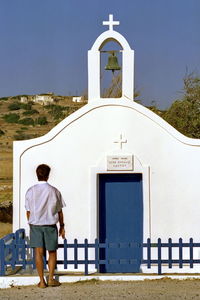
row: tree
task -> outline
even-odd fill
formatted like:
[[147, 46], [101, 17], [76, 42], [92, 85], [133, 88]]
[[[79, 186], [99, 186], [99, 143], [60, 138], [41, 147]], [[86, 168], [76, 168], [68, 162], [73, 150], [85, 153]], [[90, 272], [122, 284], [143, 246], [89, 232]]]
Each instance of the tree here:
[[197, 101], [200, 105], [200, 78], [193, 73], [190, 74], [185, 76], [183, 80], [184, 82], [184, 86], [183, 90], [184, 92], [184, 96], [183, 100], [186, 100], [192, 103], [196, 103]]
[[193, 74], [186, 75], [183, 80], [184, 84], [183, 91], [183, 95], [181, 99], [175, 101], [167, 111], [163, 114], [163, 118], [180, 132], [189, 137], [196, 138], [200, 138], [200, 78], [196, 76], [192, 73]]
[[[113, 76], [112, 81], [109, 87], [104, 90], [103, 94], [103, 98], [120, 98], [122, 95], [122, 87], [121, 89], [122, 83], [122, 73], [118, 73], [118, 75], [117, 76]], [[140, 92], [136, 90], [134, 92], [134, 97], [135, 101], [140, 101], [135, 99], [140, 96]]]

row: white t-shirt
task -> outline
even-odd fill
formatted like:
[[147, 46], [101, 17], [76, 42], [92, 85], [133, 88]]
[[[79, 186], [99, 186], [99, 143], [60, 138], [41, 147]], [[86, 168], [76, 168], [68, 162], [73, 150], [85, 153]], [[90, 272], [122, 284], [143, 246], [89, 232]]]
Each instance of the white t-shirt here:
[[30, 187], [26, 193], [25, 200], [25, 207], [27, 211], [30, 211], [30, 217], [28, 223], [35, 225], [52, 225], [57, 223], [59, 218], [58, 217], [58, 213], [62, 208], [66, 206], [61, 194], [57, 189], [45, 181], [40, 181], [35, 186]]

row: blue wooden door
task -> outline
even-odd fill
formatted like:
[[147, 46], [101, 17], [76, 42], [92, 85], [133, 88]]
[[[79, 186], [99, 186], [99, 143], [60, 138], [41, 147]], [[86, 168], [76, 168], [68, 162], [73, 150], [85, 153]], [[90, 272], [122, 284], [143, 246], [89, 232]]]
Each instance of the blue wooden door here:
[[[105, 273], [120, 273], [139, 272], [140, 266], [140, 261], [142, 257], [142, 249], [139, 245], [143, 239], [143, 207], [142, 184], [142, 174], [99, 174], [99, 236], [100, 242], [104, 243], [107, 239], [108, 243], [112, 243], [108, 249], [100, 249], [100, 259], [104, 259], [109, 260], [110, 263], [105, 265], [100, 265], [100, 272]], [[116, 243], [122, 243], [120, 248], [116, 248]], [[127, 246], [131, 244], [131, 248]]]

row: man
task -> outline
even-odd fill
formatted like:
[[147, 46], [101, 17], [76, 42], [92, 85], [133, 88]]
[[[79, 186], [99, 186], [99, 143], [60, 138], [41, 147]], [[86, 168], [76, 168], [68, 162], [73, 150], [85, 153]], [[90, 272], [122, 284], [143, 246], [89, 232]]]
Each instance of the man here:
[[[58, 232], [56, 224], [59, 222], [59, 234], [63, 239], [65, 238], [64, 219], [62, 209], [65, 205], [65, 203], [60, 192], [54, 187], [47, 183], [49, 177], [50, 169], [49, 165], [42, 164], [37, 167], [36, 172], [38, 180], [37, 184], [29, 188], [26, 193], [25, 200], [25, 205], [27, 216], [28, 222], [30, 225], [30, 246], [35, 249], [35, 260], [36, 266], [40, 280], [37, 287], [44, 288], [50, 286], [58, 286], [61, 284], [53, 278], [56, 264], [57, 257], [58, 239]], [[48, 250], [49, 256], [48, 260], [49, 276], [47, 284], [44, 278], [44, 273], [43, 256], [45, 250]]]

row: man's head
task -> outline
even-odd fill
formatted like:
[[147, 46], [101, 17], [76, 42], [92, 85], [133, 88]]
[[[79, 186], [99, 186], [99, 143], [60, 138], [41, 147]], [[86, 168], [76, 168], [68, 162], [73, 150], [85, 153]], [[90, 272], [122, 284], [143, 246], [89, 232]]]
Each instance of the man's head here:
[[37, 177], [39, 181], [47, 181], [49, 177], [49, 174], [51, 169], [48, 165], [42, 164], [38, 166], [36, 170]]

